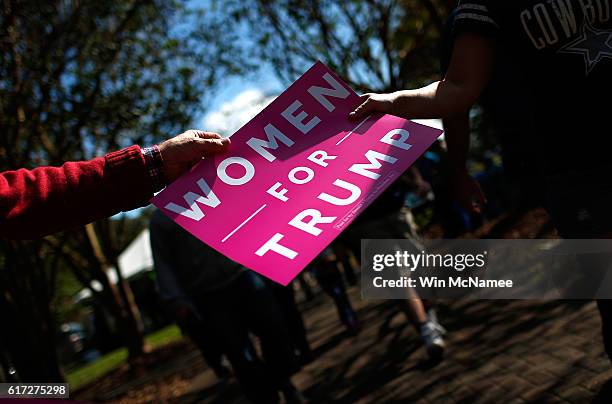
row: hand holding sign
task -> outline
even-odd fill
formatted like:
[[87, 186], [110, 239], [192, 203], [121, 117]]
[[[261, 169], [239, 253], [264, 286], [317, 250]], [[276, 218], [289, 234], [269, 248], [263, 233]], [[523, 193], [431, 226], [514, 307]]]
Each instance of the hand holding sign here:
[[221, 154], [204, 160], [153, 199], [153, 203], [191, 233], [230, 258], [282, 284], [286, 285], [332, 241], [347, 225], [424, 152], [439, 135], [441, 131], [388, 115], [365, 116], [357, 122], [348, 121], [348, 115], [360, 102], [359, 97], [331, 71], [321, 63], [317, 63], [262, 112], [232, 136], [232, 146], [227, 154]]
[[231, 141], [227, 138], [223, 138], [220, 134], [196, 130], [189, 130], [171, 139], [165, 141], [159, 145], [160, 152], [162, 156], [164, 166], [163, 169], [167, 181], [172, 182], [204, 157], [216, 153], [226, 150]]
[[374, 113], [395, 114], [394, 105], [396, 97], [395, 93], [386, 93], [382, 94], [370, 93], [362, 94], [359, 99], [361, 103], [349, 115], [349, 119], [356, 121]]

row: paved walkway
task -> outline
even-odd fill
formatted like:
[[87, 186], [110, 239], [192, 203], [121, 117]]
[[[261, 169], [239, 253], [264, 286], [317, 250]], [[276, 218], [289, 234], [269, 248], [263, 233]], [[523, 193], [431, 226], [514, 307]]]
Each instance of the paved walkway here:
[[[417, 335], [393, 301], [361, 301], [358, 287], [352, 287], [350, 294], [363, 326], [362, 331], [356, 336], [345, 335], [331, 300], [320, 292], [313, 302], [304, 305], [304, 313], [309, 339], [318, 358], [293, 377], [295, 383], [313, 403], [338, 402], [507, 403], [542, 402], [612, 402], [612, 367], [603, 351], [598, 314], [594, 303], [586, 301], [488, 301], [442, 302], [438, 312], [440, 320], [449, 331], [447, 352], [444, 360], [437, 364], [430, 363]], [[185, 345], [177, 356], [148, 370], [140, 379], [122, 382], [114, 393], [105, 388], [76, 399], [107, 399], [126, 402], [142, 401], [175, 402], [235, 403], [244, 401], [235, 382], [219, 383], [190, 343]], [[546, 224], [545, 214], [535, 210], [518, 222], [518, 228], [527, 229], [516, 234], [517, 222], [513, 220], [509, 229], [502, 221], [488, 227], [480, 237], [496, 233], [503, 237], [541, 237]]]
[[[414, 331], [392, 302], [361, 301], [356, 288], [351, 288], [351, 295], [364, 327], [360, 334], [352, 337], [345, 334], [330, 300], [322, 294], [305, 313], [309, 338], [318, 358], [294, 377], [294, 381], [313, 403], [336, 402], [351, 402], [494, 403], [555, 402], [585, 403], [596, 399], [612, 403], [601, 391], [611, 389], [612, 369], [603, 351], [599, 329], [600, 325], [595, 305], [591, 302], [529, 301], [486, 301], [456, 302], [440, 306], [439, 317], [449, 332], [447, 356], [438, 364], [431, 364]], [[244, 402], [235, 383], [223, 384], [217, 382], [211, 372], [200, 363], [202, 371], [183, 383], [186, 387], [159, 399], [175, 402]]]
[[603, 351], [595, 305], [587, 302], [476, 301], [450, 304], [440, 309], [440, 319], [449, 331], [447, 356], [444, 361], [436, 365], [429, 363], [414, 331], [391, 303], [357, 301], [360, 315], [366, 327], [358, 337], [342, 339], [331, 347], [337, 327], [333, 311], [322, 307], [308, 321], [314, 347], [322, 352], [319, 359], [304, 369], [295, 379], [314, 402], [331, 401], [356, 402], [530, 402], [534, 401], [583, 403], [591, 401], [612, 376], [612, 369]]

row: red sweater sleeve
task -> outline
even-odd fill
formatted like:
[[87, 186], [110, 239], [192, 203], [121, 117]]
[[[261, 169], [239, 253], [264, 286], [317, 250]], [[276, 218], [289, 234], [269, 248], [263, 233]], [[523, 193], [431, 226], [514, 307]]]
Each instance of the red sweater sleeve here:
[[138, 146], [133, 146], [89, 161], [65, 163], [62, 167], [42, 167], [31, 170], [22, 169], [0, 173], [0, 237], [15, 239], [34, 239], [58, 231], [89, 223], [98, 219], [147, 204], [152, 195], [152, 185], [141, 150]]

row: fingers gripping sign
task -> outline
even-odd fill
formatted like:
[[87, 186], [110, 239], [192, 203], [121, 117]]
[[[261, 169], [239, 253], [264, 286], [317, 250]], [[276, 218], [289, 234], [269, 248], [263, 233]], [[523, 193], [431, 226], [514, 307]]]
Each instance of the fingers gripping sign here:
[[354, 121], [355, 121], [374, 113], [378, 113], [393, 114], [394, 110], [393, 105], [396, 97], [392, 94], [383, 94], [367, 93], [360, 96], [361, 105], [360, 103], [357, 108], [349, 114], [349, 118]]
[[196, 130], [189, 130], [181, 134], [160, 144], [159, 148], [163, 161], [164, 171], [167, 181], [172, 182], [204, 157], [227, 150], [230, 143], [229, 138], [223, 138], [220, 134]]

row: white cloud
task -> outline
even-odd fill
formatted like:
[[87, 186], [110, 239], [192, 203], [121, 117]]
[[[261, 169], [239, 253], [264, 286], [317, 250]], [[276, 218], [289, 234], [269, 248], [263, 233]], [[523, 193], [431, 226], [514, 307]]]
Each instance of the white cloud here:
[[247, 89], [236, 96], [231, 100], [224, 103], [216, 110], [210, 112], [205, 115], [202, 121], [202, 130], [214, 131], [226, 136], [230, 136], [241, 127], [253, 118], [276, 98], [275, 96], [268, 96], [258, 89]]

